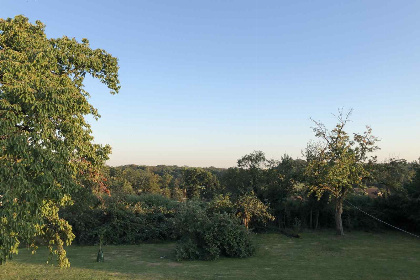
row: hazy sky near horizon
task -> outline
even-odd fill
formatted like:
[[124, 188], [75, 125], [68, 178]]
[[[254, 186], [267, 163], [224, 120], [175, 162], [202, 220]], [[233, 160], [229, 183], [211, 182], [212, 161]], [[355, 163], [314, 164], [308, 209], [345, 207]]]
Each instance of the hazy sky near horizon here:
[[332, 113], [336, 113], [338, 108], [354, 109], [348, 132], [362, 132], [365, 125], [371, 125], [375, 136], [380, 137], [378, 156], [380, 160], [392, 157], [404, 158], [410, 161], [420, 158], [420, 1], [249, 1], [243, 0], [221, 1], [106, 1], [0, 0], [0, 19], [22, 14], [32, 21], [40, 20], [46, 25], [47, 37], [73, 36], [78, 40], [88, 38], [92, 47], [104, 49], [119, 59], [121, 88], [120, 94], [113, 96], [97, 81], [86, 79], [86, 88], [91, 94], [91, 103], [98, 108], [102, 118], [91, 122], [96, 142], [111, 145], [114, 151], [107, 164], [114, 165], [126, 164], [207, 166], [226, 167], [235, 166], [238, 158], [255, 150], [263, 150], [269, 158], [279, 159], [284, 153], [298, 158], [309, 140], [314, 139], [310, 117], [331, 127], [336, 123]]

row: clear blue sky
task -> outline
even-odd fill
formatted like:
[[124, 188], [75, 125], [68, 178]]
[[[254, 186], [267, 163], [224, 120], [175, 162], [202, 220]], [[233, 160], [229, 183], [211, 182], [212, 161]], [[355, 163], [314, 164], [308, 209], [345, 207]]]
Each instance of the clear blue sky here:
[[371, 125], [375, 135], [381, 139], [378, 155], [380, 159], [396, 157], [414, 160], [420, 156], [420, 1], [235, 1], [104, 1], [1, 0], [0, 19], [23, 14], [33, 22], [38, 19], [47, 25], [47, 37], [60, 37], [64, 35], [78, 39], [89, 38], [92, 47], [102, 48], [119, 58], [121, 89], [120, 95], [111, 96], [105, 87], [93, 80], [87, 81], [87, 88], [92, 94], [91, 102], [98, 108], [103, 117], [97, 122], [91, 121], [96, 142], [110, 144], [114, 149], [108, 164], [115, 165], [134, 163], [151, 165], [166, 164], [227, 167], [235, 165], [237, 159], [254, 150], [263, 150], [268, 157], [279, 159], [284, 153], [299, 157], [307, 142], [313, 138], [310, 117], [330, 125], [335, 123], [332, 114], [340, 107], [355, 109], [349, 131], [361, 132], [366, 124]]

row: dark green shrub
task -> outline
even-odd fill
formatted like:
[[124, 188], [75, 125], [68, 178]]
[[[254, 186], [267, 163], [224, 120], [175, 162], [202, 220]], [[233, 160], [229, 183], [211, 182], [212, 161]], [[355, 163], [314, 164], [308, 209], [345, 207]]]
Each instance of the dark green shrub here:
[[407, 231], [415, 232], [416, 233], [420, 233], [420, 199], [412, 198], [400, 193], [395, 193], [397, 194], [392, 194], [387, 197], [379, 198], [375, 200], [375, 208], [379, 213], [377, 217], [388, 223]]
[[188, 259], [213, 260], [220, 256], [235, 257], [247, 257], [252, 255], [255, 250], [252, 244], [249, 233], [244, 226], [240, 224], [239, 220], [233, 216], [225, 213], [219, 213], [207, 214], [205, 204], [198, 202], [188, 202], [181, 208], [176, 218], [176, 222], [179, 233], [182, 237], [178, 242], [176, 249], [176, 256], [177, 260]]
[[148, 195], [140, 196], [131, 195], [119, 197], [104, 197], [102, 206], [97, 208], [83, 207], [82, 212], [79, 204], [76, 204], [63, 210], [61, 213], [70, 223], [76, 236], [75, 242], [79, 244], [90, 245], [99, 243], [99, 237], [102, 236], [103, 244], [137, 244], [146, 241], [173, 240], [178, 238], [175, 232], [174, 218], [176, 211], [177, 203], [159, 195]]
[[355, 230], [376, 231], [380, 230], [381, 224], [374, 219], [354, 207], [356, 207], [372, 215], [377, 217], [381, 215], [375, 207], [375, 199], [364, 195], [354, 195], [349, 197], [347, 202], [344, 203], [343, 220], [343, 224], [346, 229], [351, 230]]
[[226, 214], [218, 214], [213, 217], [214, 226], [213, 229], [213, 233], [219, 242], [221, 251], [221, 255], [229, 257], [236, 257], [241, 258], [248, 257], [254, 254], [255, 249], [251, 241], [249, 233], [245, 227], [236, 219]]

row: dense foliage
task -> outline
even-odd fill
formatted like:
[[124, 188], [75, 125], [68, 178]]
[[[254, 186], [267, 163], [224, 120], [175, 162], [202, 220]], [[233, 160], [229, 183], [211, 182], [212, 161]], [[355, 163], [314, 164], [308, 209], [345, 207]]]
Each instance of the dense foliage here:
[[[25, 16], [18, 16], [14, 18], [0, 19], [0, 193], [1, 197], [0, 220], [0, 263], [16, 252], [20, 241], [31, 243], [36, 234], [45, 237], [51, 246], [51, 252], [58, 253], [59, 266], [69, 266], [62, 244], [72, 242], [71, 229], [67, 222], [58, 216], [58, 208], [71, 202], [71, 195], [96, 175], [98, 167], [104, 163], [110, 151], [110, 147], [93, 144], [90, 126], [85, 120], [86, 114], [99, 118], [97, 110], [87, 101], [89, 94], [83, 88], [83, 83], [86, 73], [98, 79], [108, 87], [113, 94], [118, 92], [119, 88], [117, 59], [100, 49], [90, 49], [88, 40], [83, 39], [81, 43], [69, 38], [48, 39], [45, 34], [45, 26], [39, 21], [32, 25]], [[52, 245], [57, 245], [57, 250], [52, 249]]]
[[176, 250], [176, 256], [177, 260], [188, 259], [214, 260], [221, 256], [241, 258], [251, 256], [255, 250], [252, 244], [249, 233], [244, 226], [240, 224], [239, 220], [225, 212], [223, 213], [210, 211], [202, 204], [193, 201], [183, 204], [177, 216], [176, 222], [181, 238], [178, 242]]
[[109, 197], [104, 197], [102, 201], [92, 201], [98, 206], [92, 209], [92, 204], [87, 205], [82, 202], [66, 208], [62, 211], [62, 215], [71, 223], [76, 237], [75, 241], [79, 244], [88, 245], [99, 244], [100, 240], [104, 244], [138, 244], [145, 241], [158, 241], [176, 239], [176, 233], [174, 221], [175, 210], [178, 206], [178, 203], [160, 195], [150, 194], [146, 194], [141, 196], [132, 195]]
[[306, 172], [308, 179], [310, 190], [320, 197], [326, 193], [334, 203], [335, 207], [336, 234], [343, 235], [344, 233], [342, 221], [343, 204], [348, 194], [352, 192], [355, 187], [364, 187], [363, 179], [369, 176], [364, 163], [367, 158], [367, 154], [379, 148], [375, 145], [377, 138], [373, 136], [371, 128], [367, 127], [367, 130], [362, 134], [354, 133], [352, 139], [345, 128], [349, 120], [350, 111], [345, 115], [341, 110], [337, 116], [338, 122], [330, 132], [322, 123], [315, 121], [315, 126], [313, 129], [320, 142], [309, 144], [306, 150], [307, 164]]
[[[286, 155], [279, 160], [266, 160], [256, 169], [236, 167], [227, 169], [217, 169], [213, 168], [203, 169], [212, 174], [219, 186], [210, 199], [203, 197], [194, 198], [209, 204], [208, 208], [215, 213], [227, 213], [237, 217], [246, 226], [255, 231], [262, 231], [277, 228], [293, 228], [297, 226], [301, 228], [315, 229], [335, 227], [335, 206], [329, 198], [329, 192], [325, 193], [319, 197], [310, 190], [308, 183], [309, 179], [306, 174], [307, 163], [303, 160], [294, 159]], [[364, 189], [355, 187], [349, 191], [348, 198], [350, 203], [383, 220], [407, 230], [419, 231], [419, 217], [420, 172], [418, 163], [408, 163], [403, 160], [397, 160], [392, 159], [383, 163], [367, 162], [365, 168], [370, 175], [363, 180]], [[168, 166], [133, 166], [109, 167], [107, 172], [112, 196], [119, 196], [125, 192], [113, 186], [114, 182], [126, 180], [127, 184], [134, 185], [133, 177], [125, 177], [123, 173], [129, 170], [132, 175], [139, 171], [147, 170], [157, 176], [157, 187], [153, 194], [164, 196], [173, 201], [181, 202], [190, 200], [187, 193], [184, 175], [186, 167]], [[378, 230], [386, 227], [356, 209], [348, 203], [343, 203], [343, 227], [350, 230], [355, 229]], [[248, 220], [243, 210], [247, 209], [245, 202], [252, 202], [251, 196], [262, 212], [256, 213]], [[398, 187], [394, 188], [396, 176], [384, 175], [385, 170], [388, 174], [400, 173]], [[245, 157], [249, 159], [255, 157], [253, 153]], [[172, 178], [168, 181], [162, 180], [164, 176]], [[257, 207], [252, 206], [248, 208], [254, 211]]]

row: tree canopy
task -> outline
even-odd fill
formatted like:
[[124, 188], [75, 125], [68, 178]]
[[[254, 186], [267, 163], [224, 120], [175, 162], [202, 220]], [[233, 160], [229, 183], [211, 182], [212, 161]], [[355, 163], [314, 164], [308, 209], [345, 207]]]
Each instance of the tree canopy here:
[[332, 198], [335, 204], [335, 214], [337, 234], [343, 235], [343, 227], [341, 218], [343, 202], [349, 192], [351, 192], [355, 186], [361, 186], [363, 178], [369, 176], [363, 164], [367, 157], [368, 153], [379, 148], [375, 145], [377, 138], [372, 135], [372, 131], [370, 127], [362, 134], [355, 133], [352, 140], [345, 130], [345, 126], [349, 121], [350, 111], [346, 114], [339, 110], [338, 122], [334, 128], [330, 131], [320, 122], [314, 121], [315, 125], [313, 130], [321, 142], [315, 143], [310, 143], [306, 149], [307, 165], [306, 173], [310, 179], [310, 186], [313, 192], [317, 192], [318, 198], [326, 192]]
[[67, 266], [68, 262], [62, 252], [63, 239], [71, 243], [71, 229], [66, 222], [58, 217], [58, 207], [71, 200], [71, 194], [97, 175], [97, 167], [102, 165], [108, 157], [111, 147], [94, 144], [90, 126], [85, 120], [85, 116], [90, 115], [96, 119], [100, 117], [97, 110], [88, 102], [89, 94], [84, 88], [84, 80], [87, 73], [107, 86], [112, 94], [119, 92], [118, 68], [117, 59], [102, 49], [91, 49], [87, 39], [82, 39], [81, 43], [65, 36], [57, 39], [48, 39], [45, 33], [45, 25], [39, 21], [32, 25], [26, 17], [20, 15], [14, 18], [0, 19], [0, 193], [2, 197], [0, 212], [0, 261], [5, 261], [7, 256], [17, 252], [17, 247], [22, 238], [28, 242], [36, 235], [49, 235], [49, 245], [58, 245], [59, 265]]

